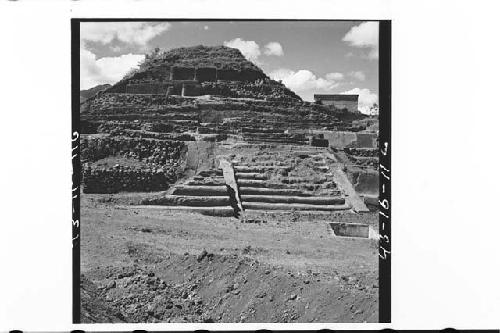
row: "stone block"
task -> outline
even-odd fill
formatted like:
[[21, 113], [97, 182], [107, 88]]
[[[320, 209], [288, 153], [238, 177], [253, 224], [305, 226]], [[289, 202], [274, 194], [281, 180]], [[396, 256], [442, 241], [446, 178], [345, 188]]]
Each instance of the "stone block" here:
[[217, 80], [217, 69], [214, 67], [199, 67], [201, 68], [196, 68], [195, 73], [195, 78], [198, 82], [215, 81]]
[[346, 237], [368, 238], [370, 233], [370, 228], [368, 224], [354, 223], [334, 222], [330, 222], [329, 225], [335, 236]]
[[170, 72], [170, 80], [194, 80], [195, 78], [195, 68], [193, 67], [188, 67], [172, 66]]

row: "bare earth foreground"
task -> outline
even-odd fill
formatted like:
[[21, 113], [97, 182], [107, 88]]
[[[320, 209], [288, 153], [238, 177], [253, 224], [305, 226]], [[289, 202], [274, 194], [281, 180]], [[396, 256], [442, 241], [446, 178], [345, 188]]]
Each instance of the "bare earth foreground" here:
[[[234, 217], [223, 218], [145, 206], [141, 208], [126, 205], [141, 199], [141, 194], [82, 194], [81, 253], [81, 270], [82, 322], [378, 322], [378, 265], [377, 242], [371, 239], [341, 238], [331, 236], [324, 221], [318, 221], [313, 217], [306, 218], [290, 213], [277, 213], [259, 223], [243, 223]], [[376, 228], [378, 213], [359, 214], [337, 215], [336, 222], [348, 218], [350, 222], [369, 223]]]

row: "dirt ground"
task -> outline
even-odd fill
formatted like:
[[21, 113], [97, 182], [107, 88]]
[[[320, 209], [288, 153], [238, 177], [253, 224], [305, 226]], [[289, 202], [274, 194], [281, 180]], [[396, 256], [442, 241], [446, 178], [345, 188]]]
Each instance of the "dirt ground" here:
[[125, 193], [112, 195], [98, 194], [81, 194], [81, 270], [82, 322], [378, 322], [378, 256], [376, 241], [371, 239], [335, 238], [328, 231], [326, 221], [346, 221], [370, 224], [377, 228], [378, 216], [376, 212], [361, 214], [345, 213], [332, 215], [327, 218], [279, 213], [266, 214], [255, 220], [260, 223], [242, 223], [238, 219], [207, 216], [194, 213], [164, 209], [126, 207], [152, 194]]

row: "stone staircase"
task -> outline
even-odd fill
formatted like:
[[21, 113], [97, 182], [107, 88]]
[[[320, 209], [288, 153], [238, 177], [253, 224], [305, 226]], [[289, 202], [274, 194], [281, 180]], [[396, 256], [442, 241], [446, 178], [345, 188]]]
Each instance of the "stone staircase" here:
[[324, 157], [315, 150], [307, 151], [298, 150], [291, 152], [289, 158], [307, 158], [313, 161], [314, 176], [294, 176], [292, 166], [284, 160], [280, 161], [280, 153], [268, 153], [255, 157], [250, 160], [234, 160], [233, 163], [240, 196], [244, 210], [249, 211], [257, 210], [262, 211], [311, 211], [332, 212], [350, 210], [350, 206], [346, 201], [342, 191], [334, 183], [329, 168], [324, 161]]
[[206, 215], [219, 216], [235, 216], [235, 211], [232, 205], [231, 197], [226, 185], [221, 169], [213, 169], [209, 170], [202, 170], [182, 184], [176, 186], [165, 195], [143, 200], [142, 204], [152, 206], [163, 206], [169, 209], [176, 210], [184, 210], [200, 212]]
[[231, 162], [227, 161], [224, 168], [221, 163], [218, 167], [213, 166], [206, 170], [199, 171], [183, 183], [175, 186], [164, 195], [143, 200], [142, 205], [159, 206], [174, 210], [196, 211], [207, 215], [220, 216], [249, 217], [255, 214], [270, 212], [291, 212], [324, 215], [341, 212], [364, 211], [348, 179], [336, 166], [332, 161], [333, 155], [321, 148], [288, 145], [274, 150], [257, 144], [252, 146], [263, 148], [239, 155], [234, 155]]

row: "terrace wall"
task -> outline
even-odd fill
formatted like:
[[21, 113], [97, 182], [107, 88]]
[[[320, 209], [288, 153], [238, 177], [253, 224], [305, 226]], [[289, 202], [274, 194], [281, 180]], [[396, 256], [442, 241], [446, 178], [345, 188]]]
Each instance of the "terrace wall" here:
[[241, 78], [240, 71], [232, 69], [218, 69], [217, 72], [217, 80], [230, 81], [241, 81]]
[[193, 67], [188, 67], [172, 66], [170, 72], [170, 80], [195, 80], [195, 68]]
[[128, 84], [126, 87], [126, 93], [131, 94], [160, 94], [164, 95], [168, 92], [168, 88], [173, 86], [173, 84], [157, 83], [138, 83], [136, 84]]
[[201, 85], [197, 84], [193, 84], [185, 83], [182, 86], [182, 96], [197, 96], [202, 95], [202, 89]]
[[314, 134], [322, 134], [324, 139], [328, 139], [330, 147], [338, 148], [342, 149], [346, 147], [357, 148], [377, 148], [377, 143], [378, 137], [376, 133], [362, 133], [342, 131], [325, 131], [315, 130], [311, 132]]
[[195, 73], [195, 79], [199, 82], [212, 81], [216, 81], [217, 79], [217, 69], [214, 67], [199, 67], [201, 68], [196, 68]]
[[84, 170], [83, 179], [83, 193], [116, 193], [122, 191], [144, 192], [153, 191], [160, 191], [168, 189], [177, 179], [177, 172], [175, 168], [169, 168], [165, 167], [160, 169], [143, 170], [139, 169], [121, 168], [96, 169], [88, 168]]
[[90, 162], [105, 158], [109, 156], [118, 155], [124, 155], [141, 160], [146, 160], [155, 163], [159, 163], [163, 164], [167, 163], [171, 160], [178, 160], [185, 146], [182, 141], [170, 140], [157, 140], [129, 138], [116, 138], [112, 137], [98, 138], [89, 137], [81, 139], [81, 158], [82, 162], [90, 161]]

